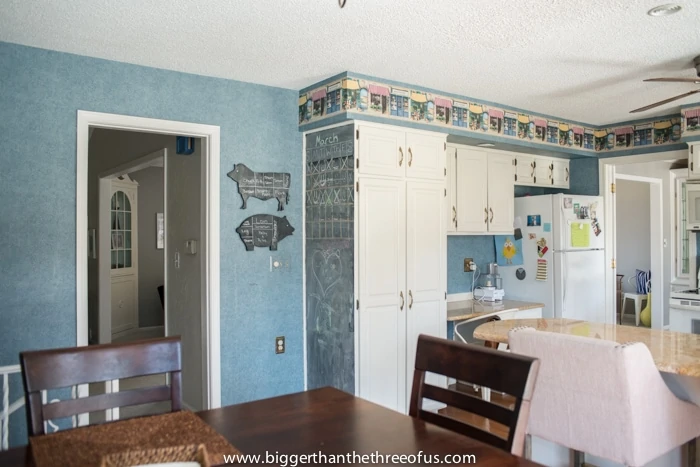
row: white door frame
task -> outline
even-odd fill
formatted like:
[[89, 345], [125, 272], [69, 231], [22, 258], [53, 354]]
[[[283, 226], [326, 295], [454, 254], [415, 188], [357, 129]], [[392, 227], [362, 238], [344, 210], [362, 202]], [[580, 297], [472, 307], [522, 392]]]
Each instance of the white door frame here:
[[[207, 363], [203, 368], [207, 385], [205, 408], [221, 407], [220, 343], [220, 136], [220, 128], [216, 126], [77, 110], [76, 228], [76, 346], [88, 345], [88, 246], [87, 231], [88, 211], [87, 207], [88, 191], [88, 152], [90, 127], [99, 128], [197, 137], [203, 139], [204, 157], [203, 183], [206, 194], [203, 198], [203, 209], [205, 237], [202, 247], [205, 263], [203, 278], [202, 308], [206, 342], [205, 356]], [[78, 397], [87, 397], [88, 390], [85, 384], [78, 388]], [[87, 423], [87, 415], [80, 415], [79, 425]]]
[[[651, 327], [655, 329], [663, 329], [664, 304], [666, 303], [664, 287], [663, 286], [665, 282], [663, 270], [663, 194], [662, 179], [625, 174], [615, 173], [615, 180], [624, 180], [645, 183], [649, 183], [650, 193], [650, 239], [651, 249], [650, 254], [651, 264], [651, 274], [657, 286], [651, 300], [652, 318]], [[613, 229], [617, 225], [613, 222]], [[613, 236], [617, 237], [616, 232]], [[616, 222], [616, 218], [612, 221]]]

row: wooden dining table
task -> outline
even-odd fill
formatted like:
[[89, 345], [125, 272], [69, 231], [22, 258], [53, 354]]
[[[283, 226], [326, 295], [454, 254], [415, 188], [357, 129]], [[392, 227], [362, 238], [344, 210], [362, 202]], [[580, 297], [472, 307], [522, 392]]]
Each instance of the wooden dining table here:
[[[262, 456], [257, 463], [283, 464], [281, 455], [316, 455], [316, 463], [323, 464], [322, 454], [326, 456], [326, 464], [330, 464], [328, 456], [345, 456], [345, 461], [333, 465], [389, 465], [401, 463], [400, 455], [413, 456], [414, 465], [434, 465], [437, 461], [428, 462], [425, 456], [438, 456], [440, 462], [453, 461], [452, 465], [478, 465], [484, 467], [534, 467], [540, 465], [478, 441], [388, 409], [333, 388], [322, 388], [314, 390], [199, 412], [198, 415], [244, 454]], [[33, 465], [29, 446], [21, 446], [0, 453], [0, 467], [28, 467]], [[286, 465], [293, 465], [291, 457], [286, 457]], [[311, 457], [306, 459], [309, 466], [315, 458]], [[461, 458], [461, 462], [454, 456], [474, 456]], [[55, 466], [61, 466], [58, 458]]]

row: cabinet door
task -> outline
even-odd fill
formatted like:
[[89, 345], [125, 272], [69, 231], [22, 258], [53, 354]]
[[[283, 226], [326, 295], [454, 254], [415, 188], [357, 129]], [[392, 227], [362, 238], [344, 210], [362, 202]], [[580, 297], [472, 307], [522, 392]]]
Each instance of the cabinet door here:
[[689, 173], [688, 180], [696, 180], [700, 179], [700, 142], [695, 144], [689, 144], [689, 154], [688, 165]]
[[515, 184], [534, 184], [535, 180], [535, 160], [534, 156], [518, 154], [513, 158], [515, 165]]
[[446, 183], [445, 181], [447, 203], [446, 201], [446, 216], [445, 214], [446, 228], [446, 232], [455, 232], [456, 230], [457, 209], [456, 204], [456, 181], [457, 177], [456, 170], [456, 166], [457, 148], [453, 147], [448, 147], [446, 154]]
[[398, 177], [404, 176], [407, 159], [405, 144], [405, 133], [390, 128], [365, 126], [360, 125], [358, 147], [359, 173], [364, 174]]
[[[458, 148], [457, 153], [457, 176], [456, 180], [457, 208], [456, 231], [466, 233], [482, 233], [488, 231], [487, 168], [487, 155], [486, 151], [469, 148]], [[512, 179], [512, 173], [510, 169], [507, 174]]]
[[406, 405], [406, 313], [407, 301], [405, 285], [406, 263], [405, 181], [393, 180], [360, 178], [358, 191], [359, 227], [359, 312], [359, 396], [388, 408], [404, 412]]
[[488, 156], [488, 204], [489, 215], [488, 230], [492, 233], [513, 233], [514, 211], [514, 181], [511, 175], [510, 169], [512, 162], [511, 156], [507, 154], [491, 153]]
[[138, 321], [136, 299], [136, 276], [132, 275], [121, 275], [123, 276], [113, 277], [111, 283], [111, 331], [113, 335], [138, 327]]
[[565, 188], [569, 189], [569, 160], [561, 159], [556, 159], [552, 161], [553, 170], [552, 171], [553, 175], [552, 184], [555, 187]]
[[441, 135], [428, 135], [421, 133], [406, 132], [407, 159], [406, 166], [406, 176], [411, 178], [431, 180], [444, 180], [446, 171], [445, 160], [445, 136]]
[[[407, 305], [407, 359], [406, 363], [407, 373], [407, 394], [410, 394], [418, 335], [423, 334], [446, 338], [446, 246], [443, 185], [438, 182], [423, 182], [407, 181], [406, 245]], [[446, 378], [434, 375], [427, 375], [428, 383], [446, 387]]]
[[535, 185], [546, 186], [551, 187], [553, 184], [553, 163], [552, 159], [547, 158], [543, 157], [536, 157], [534, 162], [535, 164]]

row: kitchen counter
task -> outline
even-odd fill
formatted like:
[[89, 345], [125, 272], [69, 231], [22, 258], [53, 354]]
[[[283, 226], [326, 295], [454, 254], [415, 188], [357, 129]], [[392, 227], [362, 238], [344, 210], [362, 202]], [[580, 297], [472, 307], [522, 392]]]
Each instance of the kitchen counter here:
[[481, 302], [474, 300], [463, 300], [465, 301], [447, 302], [447, 322], [453, 322], [462, 321], [485, 317], [502, 313], [533, 309], [544, 308], [544, 304], [510, 300], [504, 300], [494, 305], [489, 304], [489, 302]]
[[478, 326], [474, 332], [474, 338], [502, 343], [508, 343], [508, 332], [513, 328], [521, 326], [531, 327], [544, 331], [591, 337], [614, 341], [619, 343], [642, 342], [650, 349], [651, 354], [658, 369], [663, 372], [687, 376], [700, 379], [700, 335], [696, 334], [657, 330], [648, 328], [613, 324], [596, 323], [570, 319], [551, 318], [543, 319], [517, 319], [487, 322]]

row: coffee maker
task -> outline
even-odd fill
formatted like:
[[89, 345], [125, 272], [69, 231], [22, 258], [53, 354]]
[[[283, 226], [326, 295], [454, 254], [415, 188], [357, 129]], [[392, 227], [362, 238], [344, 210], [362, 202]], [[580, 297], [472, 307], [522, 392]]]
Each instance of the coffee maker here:
[[502, 279], [498, 272], [498, 267], [497, 263], [489, 263], [487, 266], [487, 274], [482, 275], [479, 279], [478, 287], [473, 291], [474, 299], [489, 302], [501, 302], [504, 297], [504, 292], [502, 283]]

